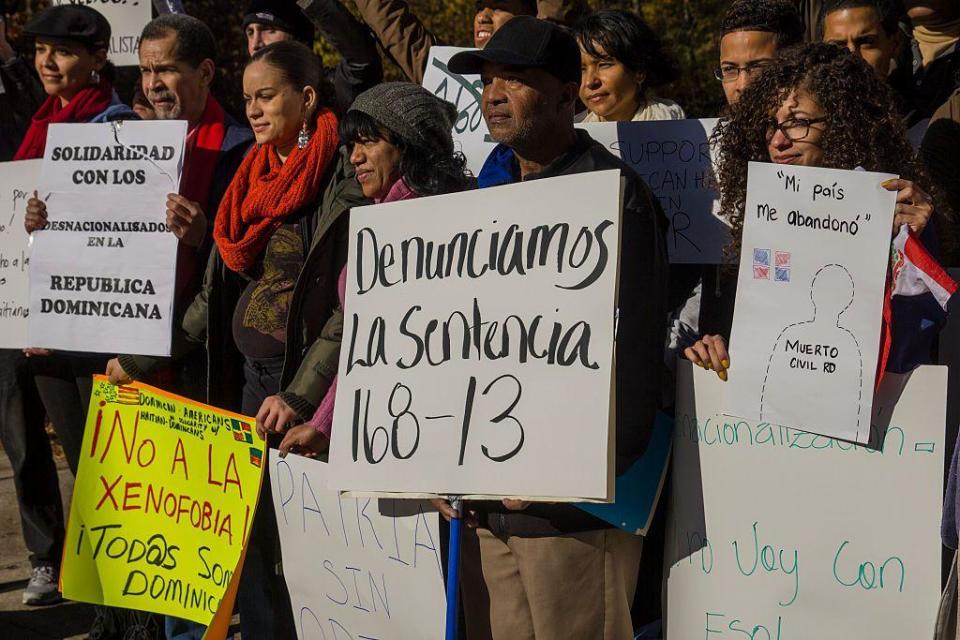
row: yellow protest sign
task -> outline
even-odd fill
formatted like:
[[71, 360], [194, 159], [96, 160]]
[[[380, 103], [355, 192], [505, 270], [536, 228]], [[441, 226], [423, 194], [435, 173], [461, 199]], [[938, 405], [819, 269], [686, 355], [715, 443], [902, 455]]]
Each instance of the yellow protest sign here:
[[61, 572], [62, 592], [67, 599], [160, 613], [210, 624], [221, 608], [229, 619], [244, 548], [258, 500], [266, 453], [264, 445], [255, 432], [253, 419], [211, 407], [143, 384], [112, 386], [104, 376], [96, 376], [84, 434], [82, 455], [74, 489]]

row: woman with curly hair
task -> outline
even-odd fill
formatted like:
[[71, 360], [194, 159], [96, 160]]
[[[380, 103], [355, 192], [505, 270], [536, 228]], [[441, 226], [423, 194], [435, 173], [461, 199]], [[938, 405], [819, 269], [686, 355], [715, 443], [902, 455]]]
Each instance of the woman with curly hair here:
[[[902, 178], [883, 182], [883, 188], [897, 193], [893, 235], [905, 224], [919, 236], [934, 212], [933, 200], [927, 191], [928, 180], [906, 138], [891, 89], [863, 61], [836, 45], [816, 43], [785, 51], [767, 71], [756, 79], [748, 88], [715, 133], [719, 146], [718, 176], [722, 213], [733, 226], [732, 257], [739, 258], [746, 198], [748, 162], [753, 161], [851, 170], [860, 167], [869, 171], [899, 174]], [[704, 294], [701, 311], [703, 338], [685, 351], [685, 356], [695, 364], [713, 370], [725, 381], [730, 363], [726, 342], [732, 322], [736, 286], [729, 286], [720, 295]], [[902, 371], [929, 359], [929, 348], [938, 323], [920, 333], [925, 323], [894, 322], [893, 348], [887, 370]], [[894, 317], [910, 311], [894, 302]]]
[[667, 53], [661, 40], [640, 17], [627, 12], [616, 10], [601, 10], [589, 14], [576, 24], [574, 31], [581, 49], [582, 77], [579, 97], [589, 111], [582, 122], [677, 120], [686, 118], [683, 109], [673, 101], [648, 96], [648, 90], [672, 83], [679, 75], [679, 68], [675, 60]]
[[[455, 150], [451, 132], [457, 116], [456, 107], [436, 97], [421, 86], [403, 82], [391, 82], [378, 85], [360, 94], [339, 124], [340, 141], [350, 150], [350, 161], [356, 172], [356, 178], [365, 196], [377, 203], [396, 201], [473, 189], [476, 181], [465, 171], [466, 158]], [[327, 450], [331, 433], [337, 382], [335, 377], [311, 420], [288, 430], [278, 449], [284, 455], [290, 451], [313, 457]], [[339, 275], [338, 290], [342, 310], [345, 293], [347, 271], [345, 266]]]

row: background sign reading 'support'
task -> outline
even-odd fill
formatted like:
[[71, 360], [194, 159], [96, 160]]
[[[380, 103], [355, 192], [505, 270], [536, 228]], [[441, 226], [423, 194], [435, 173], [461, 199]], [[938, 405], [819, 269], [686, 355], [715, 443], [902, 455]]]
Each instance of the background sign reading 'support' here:
[[718, 119], [587, 123], [578, 125], [634, 169], [649, 187], [661, 205], [670, 224], [667, 235], [667, 243], [671, 263], [719, 264], [725, 261], [724, 251], [730, 241], [729, 224], [719, 216], [719, 191], [715, 178], [715, 148], [710, 139]]

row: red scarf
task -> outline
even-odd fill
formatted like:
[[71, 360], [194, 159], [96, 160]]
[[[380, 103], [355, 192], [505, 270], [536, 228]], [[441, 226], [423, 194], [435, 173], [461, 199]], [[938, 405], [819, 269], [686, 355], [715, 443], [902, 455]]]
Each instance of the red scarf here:
[[208, 216], [213, 213], [208, 210], [211, 185], [226, 131], [224, 110], [211, 95], [207, 100], [206, 107], [198, 124], [188, 135], [185, 148], [184, 170], [180, 185], [180, 194], [191, 201], [197, 202]]
[[48, 128], [51, 123], [82, 123], [87, 122], [107, 109], [112, 101], [113, 92], [112, 85], [104, 79], [97, 85], [89, 85], [80, 90], [64, 107], [59, 97], [50, 95], [34, 115], [30, 126], [23, 141], [13, 159], [20, 160], [42, 158], [44, 154]]
[[285, 162], [281, 163], [274, 145], [262, 145], [251, 151], [243, 161], [222, 200], [215, 220], [214, 238], [225, 263], [234, 272], [244, 272], [253, 266], [277, 228], [281, 226], [285, 218], [316, 198], [321, 188], [322, 180], [338, 146], [337, 117], [329, 110], [323, 110], [317, 117], [317, 127], [305, 149], [294, 148]]
[[[224, 111], [217, 101], [210, 95], [200, 121], [187, 136], [184, 157], [184, 168], [180, 185], [180, 194], [186, 198], [199, 204], [208, 219], [214, 214], [209, 209], [212, 182], [226, 131]], [[178, 247], [176, 300], [181, 301], [186, 297], [192, 298], [195, 292], [191, 286], [197, 267], [198, 255], [195, 249], [180, 243]]]

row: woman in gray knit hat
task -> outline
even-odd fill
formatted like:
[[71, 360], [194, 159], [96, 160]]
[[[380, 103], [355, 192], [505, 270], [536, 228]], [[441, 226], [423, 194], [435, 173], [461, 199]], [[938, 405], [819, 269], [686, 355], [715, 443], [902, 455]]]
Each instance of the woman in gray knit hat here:
[[448, 102], [440, 99], [421, 86], [405, 82], [391, 82], [378, 85], [359, 95], [339, 124], [341, 142], [351, 148], [351, 161], [356, 169], [358, 179], [366, 196], [378, 201], [387, 198], [391, 187], [408, 189], [420, 197], [474, 188], [473, 180], [465, 170], [465, 158], [453, 148], [452, 130], [458, 115], [456, 108]]
[[[422, 87], [411, 83], [393, 82], [378, 85], [359, 95], [339, 124], [340, 141], [350, 149], [350, 158], [364, 195], [378, 203], [456, 192], [475, 188], [477, 181], [465, 170], [466, 160], [463, 154], [455, 151], [451, 132], [459, 114], [453, 105], [438, 98]], [[311, 421], [288, 430], [279, 448], [283, 455], [290, 451], [311, 457], [323, 453], [329, 445], [337, 383], [335, 378]], [[338, 289], [342, 308], [345, 293], [346, 271], [345, 266], [339, 277]]]

